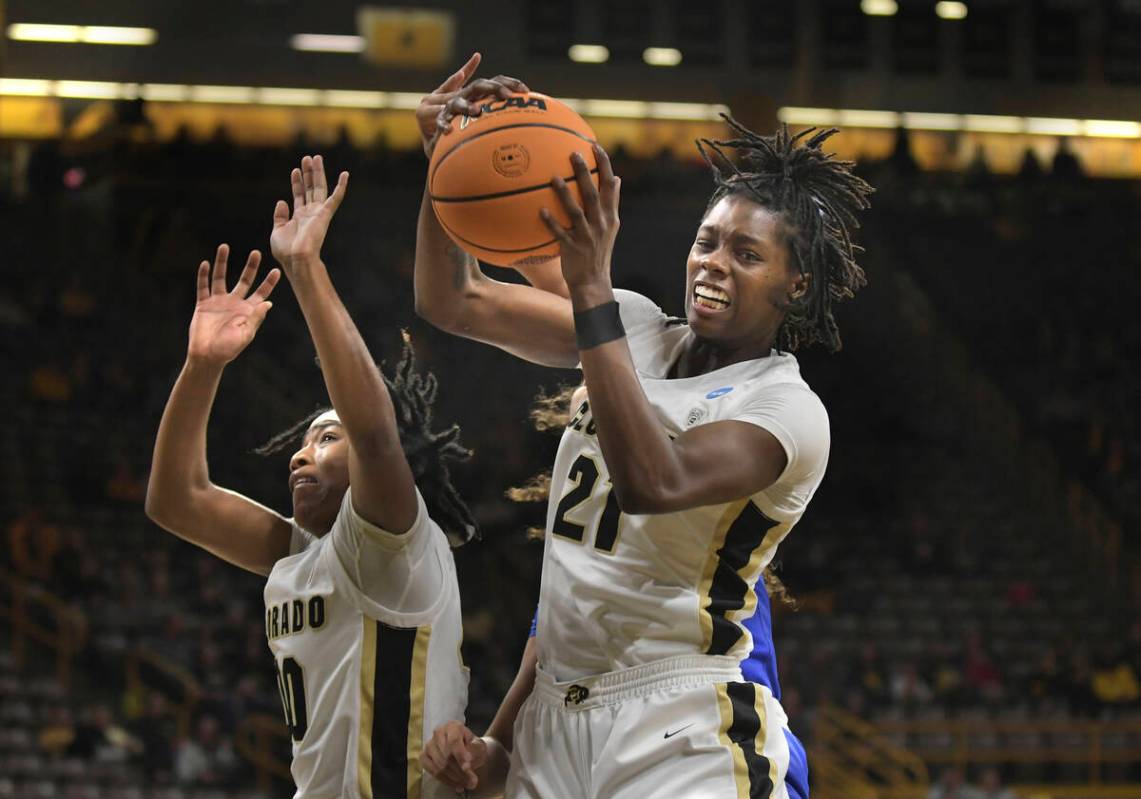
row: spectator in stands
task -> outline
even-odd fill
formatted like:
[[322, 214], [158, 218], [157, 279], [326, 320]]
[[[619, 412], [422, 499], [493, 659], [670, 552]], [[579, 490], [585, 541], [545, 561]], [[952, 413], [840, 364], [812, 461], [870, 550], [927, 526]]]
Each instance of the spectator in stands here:
[[203, 714], [198, 720], [193, 738], [185, 739], [178, 744], [175, 755], [175, 774], [179, 784], [189, 786], [205, 786], [224, 788], [230, 785], [236, 773], [237, 765], [236, 757], [229, 741], [221, 736], [219, 723], [215, 717]]
[[175, 721], [165, 697], [157, 691], [152, 691], [147, 694], [145, 714], [134, 724], [133, 732], [141, 744], [140, 764], [148, 781], [164, 783], [169, 781], [173, 773], [174, 755], [172, 742], [175, 737]]
[[1132, 665], [1121, 650], [1116, 650], [1106, 643], [1098, 653], [1097, 662], [1092, 674], [1091, 683], [1093, 694], [1102, 705], [1113, 706], [1124, 706], [1136, 704], [1141, 697], [1141, 683]]
[[901, 665], [892, 678], [891, 685], [891, 700], [909, 710], [914, 710], [930, 704], [933, 698], [933, 693], [930, 687], [920, 675], [917, 665], [914, 661], [908, 660]]
[[995, 702], [1003, 696], [1002, 675], [983, 643], [982, 637], [977, 630], [969, 633], [967, 639], [964, 672], [968, 688], [980, 700], [987, 702]]
[[951, 766], [944, 770], [939, 781], [931, 787], [926, 799], [980, 799], [980, 795], [976, 788], [967, 783], [963, 769], [957, 766]]
[[884, 704], [890, 695], [888, 674], [885, 665], [880, 657], [875, 643], [869, 641], [864, 643], [861, 651], [858, 669], [858, 682], [872, 705], [877, 706]]
[[978, 799], [1016, 799], [1012, 791], [1002, 785], [1001, 777], [997, 768], [989, 767], [982, 770], [978, 792]]

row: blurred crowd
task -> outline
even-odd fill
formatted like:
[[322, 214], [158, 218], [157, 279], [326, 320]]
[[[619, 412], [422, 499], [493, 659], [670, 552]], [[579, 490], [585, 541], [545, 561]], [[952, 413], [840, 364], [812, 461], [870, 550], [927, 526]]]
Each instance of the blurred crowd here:
[[[911, 342], [886, 274], [906, 274], [929, 299], [942, 326], [966, 343], [971, 369], [988, 375], [1013, 402], [1028, 433], [1048, 441], [1068, 478], [1086, 482], [1128, 526], [1141, 518], [1136, 468], [1138, 385], [1130, 360], [1141, 332], [1129, 302], [1138, 296], [1141, 194], [1135, 183], [1087, 180], [1064, 152], [1048, 170], [1032, 158], [1018, 177], [991, 176], [982, 158], [964, 175], [919, 173], [901, 143], [891, 160], [861, 166], [879, 191], [861, 237], [870, 288], [839, 316], [847, 347], [838, 356], [806, 353], [802, 369], [831, 412], [833, 451], [828, 477], [804, 520], [780, 551], [780, 571], [801, 609], [776, 608], [776, 643], [792, 728], [808, 736], [813, 709], [827, 701], [866, 718], [1046, 717], [1117, 718], [1141, 711], [1141, 585], [1104, 585], [1066, 521], [971, 444], [937, 368]], [[104, 763], [109, 796], [142, 780], [158, 798], [253, 790], [252, 767], [238, 754], [235, 736], [249, 714], [281, 712], [262, 626], [260, 582], [150, 525], [141, 511], [151, 444], [165, 398], [183, 358], [196, 264], [226, 240], [238, 255], [266, 244], [273, 201], [287, 195], [288, 170], [314, 145], [239, 149], [221, 132], [208, 142], [116, 143], [82, 149], [49, 141], [34, 146], [0, 198], [0, 234], [10, 245], [0, 312], [7, 377], [1, 390], [17, 445], [0, 472], [6, 532], [3, 568], [81, 608], [91, 627], [72, 688], [66, 690], [0, 648], [3, 692], [0, 797], [40, 783], [33, 770], [54, 762], [68, 791], [41, 794], [87, 797], [63, 763]], [[490, 719], [517, 666], [537, 593], [541, 545], [525, 538], [544, 510], [507, 501], [502, 493], [549, 466], [557, 439], [533, 430], [526, 413], [534, 396], [575, 381], [574, 371], [553, 373], [433, 331], [412, 312], [412, 247], [424, 171], [422, 154], [354, 148], [346, 138], [322, 150], [331, 169], [353, 171], [353, 185], [324, 253], [334, 279], [378, 360], [396, 356], [401, 328], [409, 328], [421, 362], [441, 380], [436, 419], [459, 422], [476, 458], [454, 476], [482, 524], [484, 540], [456, 551], [465, 607], [464, 657], [473, 670], [469, 719], [477, 730]], [[301, 316], [284, 285], [255, 344], [227, 370], [212, 419], [209, 446], [212, 478], [288, 514], [287, 453], [264, 460], [250, 450], [325, 400]], [[616, 170], [623, 175], [623, 225], [614, 260], [616, 281], [680, 313], [684, 256], [711, 185], [703, 166], [671, 157], [640, 161], [616, 151]], [[947, 772], [931, 797], [1002, 798], [998, 770], [965, 792], [963, 772]], [[181, 686], [139, 653], [152, 653], [183, 670], [201, 692], [190, 719], [178, 719]]]

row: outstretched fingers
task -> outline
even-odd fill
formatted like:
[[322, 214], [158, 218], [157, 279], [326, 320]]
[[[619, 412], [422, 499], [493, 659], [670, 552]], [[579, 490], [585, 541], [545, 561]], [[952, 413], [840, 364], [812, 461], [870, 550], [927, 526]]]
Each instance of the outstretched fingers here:
[[481, 60], [481, 53], [475, 52], [461, 68], [446, 79], [432, 94], [442, 94], [456, 91], [464, 85], [476, 71]]
[[204, 259], [199, 266], [197, 276], [197, 302], [201, 303], [210, 297], [210, 262]]
[[607, 153], [600, 144], [595, 143], [593, 147], [594, 153], [598, 167], [599, 193], [601, 208], [604, 213], [617, 213], [621, 181], [614, 173], [613, 168]]
[[262, 303], [266, 301], [280, 280], [281, 274], [281, 269], [273, 268], [265, 277], [254, 293], [248, 299], [253, 302]]
[[261, 260], [261, 255], [259, 251], [253, 249], [250, 254], [237, 282], [231, 292], [231, 293], [240, 298], [244, 298], [248, 293], [255, 277]]
[[304, 196], [306, 204], [317, 202], [315, 195], [316, 191], [316, 174], [315, 159], [310, 156], [304, 156], [301, 163]]
[[295, 212], [305, 205], [305, 193], [301, 170], [295, 167], [291, 172], [290, 177], [293, 200], [293, 207]]
[[575, 152], [571, 157], [572, 167], [582, 200], [582, 206], [586, 217], [592, 221], [596, 221], [600, 214], [599, 201], [599, 193], [585, 159], [581, 153]]
[[226, 292], [226, 275], [229, 250], [228, 244], [222, 243], [217, 249], [214, 262], [211, 289], [211, 294], [220, 294]]
[[312, 157], [312, 164], [313, 200], [318, 203], [322, 203], [328, 198], [328, 189], [323, 158], [320, 154]]
[[279, 227], [289, 222], [290, 216], [288, 203], [280, 199], [275, 205], [273, 215], [273, 223], [274, 227]]
[[349, 179], [349, 172], [343, 171], [338, 175], [338, 180], [333, 192], [325, 203], [330, 206], [331, 212], [335, 213], [339, 207], [345, 196]]

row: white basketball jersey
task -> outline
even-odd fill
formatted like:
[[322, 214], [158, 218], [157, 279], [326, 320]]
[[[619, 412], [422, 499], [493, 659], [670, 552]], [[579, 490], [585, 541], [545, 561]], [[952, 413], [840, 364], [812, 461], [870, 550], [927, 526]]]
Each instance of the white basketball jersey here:
[[693, 337], [686, 325], [667, 325], [667, 316], [650, 300], [633, 292], [615, 291], [632, 356], [643, 389], [664, 430], [673, 438], [695, 426], [733, 419], [758, 425], [772, 434], [787, 452], [787, 467], [772, 486], [748, 498], [666, 514], [636, 515], [622, 513], [614, 496], [587, 398], [574, 412], [560, 443], [552, 474], [537, 632], [540, 666], [560, 681], [595, 675], [679, 655], [708, 654], [746, 658], [753, 647], [752, 636], [743, 623], [756, 610], [756, 582], [778, 546], [803, 513], [825, 472], [830, 440], [827, 414], [819, 398], [806, 386], [793, 355], [778, 352], [689, 378], [666, 379], [670, 368]]
[[290, 555], [276, 562], [264, 590], [267, 637], [276, 662], [286, 722], [292, 737], [292, 774], [297, 787], [295, 799], [346, 797], [354, 799], [453, 798], [453, 793], [422, 771], [419, 758], [422, 746], [437, 726], [449, 720], [464, 720], [468, 675], [459, 655], [462, 635], [459, 593], [452, 555], [445, 535], [429, 517], [420, 495], [417, 519], [409, 532], [398, 537], [363, 520], [351, 506], [351, 490], [346, 494], [332, 531], [318, 539], [295, 525]]

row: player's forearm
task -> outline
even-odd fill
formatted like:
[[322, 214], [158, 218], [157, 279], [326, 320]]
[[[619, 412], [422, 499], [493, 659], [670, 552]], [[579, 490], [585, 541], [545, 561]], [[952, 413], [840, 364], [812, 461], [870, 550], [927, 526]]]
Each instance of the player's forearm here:
[[519, 670], [485, 734], [496, 739], [510, 752], [513, 748], [513, 731], [516, 718], [520, 709], [533, 690], [537, 666], [537, 648], [535, 637], [530, 637], [528, 641], [521, 659]]
[[473, 301], [475, 284], [483, 278], [477, 260], [457, 246], [445, 233], [434, 211], [426, 187], [419, 214], [414, 261], [414, 277], [415, 309], [417, 314], [439, 328], [451, 331], [461, 324], [464, 313], [464, 303]]
[[510, 752], [498, 740], [485, 736], [485, 742], [488, 748], [486, 760], [475, 770], [478, 780], [477, 787], [466, 794], [472, 799], [490, 799], [503, 796], [510, 765]]
[[[654, 513], [672, 510], [673, 487], [683, 471], [676, 451], [648, 401], [635, 371], [626, 338], [621, 338], [580, 351], [579, 355], [600, 445], [620, 507], [625, 513]], [[571, 295], [577, 313], [613, 300], [613, 292], [609, 285], [586, 287], [571, 287]]]
[[173, 387], [161, 420], [154, 449], [145, 505], [148, 516], [160, 524], [174, 516], [193, 499], [195, 492], [209, 487], [206, 440], [208, 422], [224, 366], [188, 359], [184, 365]]
[[335, 290], [324, 264], [319, 259], [310, 263], [293, 264], [287, 273], [311, 335], [331, 401], [355, 449], [364, 455], [373, 447], [399, 448], [399, 440], [392, 403], [380, 372], [356, 326]]

